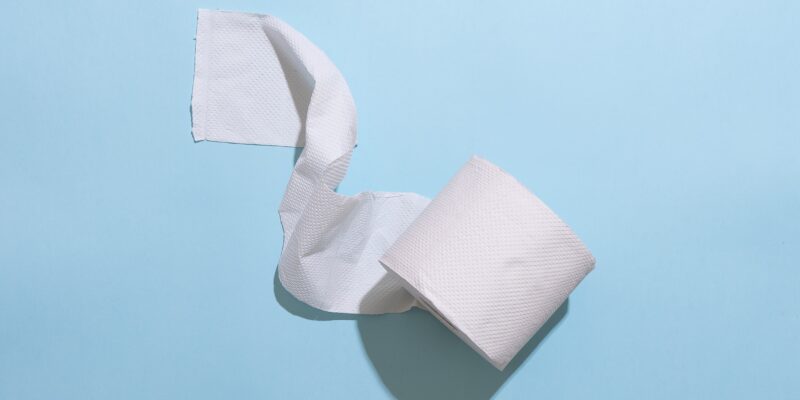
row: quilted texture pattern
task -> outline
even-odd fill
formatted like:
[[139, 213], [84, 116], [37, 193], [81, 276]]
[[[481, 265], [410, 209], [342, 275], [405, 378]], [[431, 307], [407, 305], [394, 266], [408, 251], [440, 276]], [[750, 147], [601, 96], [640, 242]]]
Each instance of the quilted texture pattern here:
[[456, 175], [380, 260], [384, 265], [403, 279], [409, 291], [415, 294], [431, 312], [497, 368], [503, 369], [561, 304], [595, 264], [594, 258], [573, 232], [543, 203], [512, 177], [487, 161], [473, 157]]
[[416, 305], [426, 308], [498, 368], [503, 368], [594, 265], [594, 259], [571, 231], [545, 205], [507, 174], [487, 162], [474, 157], [433, 201], [412, 193], [365, 192], [351, 197], [334, 192], [346, 173], [357, 137], [355, 104], [343, 76], [322, 51], [285, 23], [268, 15], [203, 11], [198, 14], [195, 74], [192, 102], [193, 133], [196, 140], [304, 147], [293, 171], [279, 210], [284, 232], [283, 250], [278, 266], [278, 277], [285, 288], [302, 302], [325, 311], [372, 314], [404, 311]]
[[356, 140], [356, 110], [347, 83], [326, 55], [301, 34], [279, 19], [267, 15], [201, 10], [198, 15], [195, 73], [192, 104], [193, 133], [196, 140], [304, 147], [292, 174], [279, 210], [284, 232], [284, 247], [278, 267], [278, 276], [285, 288], [300, 300], [314, 307], [331, 312], [369, 314], [406, 311], [415, 304], [414, 298], [403, 288], [399, 280], [387, 274], [377, 259], [428, 203], [428, 199], [412, 193], [367, 192], [354, 196], [343, 196], [334, 191], [345, 175]]

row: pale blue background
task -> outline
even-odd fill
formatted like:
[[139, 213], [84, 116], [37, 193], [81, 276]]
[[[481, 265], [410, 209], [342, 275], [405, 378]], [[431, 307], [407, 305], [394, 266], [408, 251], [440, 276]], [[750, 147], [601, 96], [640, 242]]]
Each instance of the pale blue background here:
[[[800, 3], [791, 1], [522, 2], [481, 5], [476, 2], [419, 2], [198, 1], [62, 2], [21, 1], [3, 5], [0, 21], [0, 399], [150, 399], [417, 398], [606, 398], [611, 399], [800, 398], [800, 17]], [[201, 143], [191, 140], [189, 108], [193, 67], [195, 9], [199, 7], [273, 13], [296, 27], [327, 52], [349, 81], [359, 109], [360, 143], [341, 191], [348, 194], [367, 189], [415, 191], [432, 197], [473, 152], [495, 161], [530, 187], [573, 227], [597, 256], [598, 265], [547, 327], [504, 374], [496, 372], [425, 312], [357, 319], [312, 311], [273, 286], [282, 233], [276, 210], [291, 169], [293, 149]]]

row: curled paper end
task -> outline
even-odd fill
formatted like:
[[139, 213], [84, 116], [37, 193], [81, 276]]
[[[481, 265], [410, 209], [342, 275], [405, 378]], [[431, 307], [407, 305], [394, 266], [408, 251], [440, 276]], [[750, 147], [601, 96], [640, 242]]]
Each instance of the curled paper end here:
[[568, 226], [512, 176], [485, 160], [474, 156], [432, 201], [415, 193], [365, 192], [351, 197], [334, 192], [345, 176], [356, 141], [356, 108], [345, 79], [324, 53], [286, 23], [269, 15], [200, 10], [198, 16], [194, 85], [192, 99], [193, 139], [238, 143], [304, 147], [296, 163], [279, 210], [284, 232], [283, 249], [277, 270], [282, 285], [300, 301], [324, 311], [365, 314], [403, 312], [414, 306], [425, 308], [498, 369], [502, 370], [562, 303], [595, 264], [594, 258]]

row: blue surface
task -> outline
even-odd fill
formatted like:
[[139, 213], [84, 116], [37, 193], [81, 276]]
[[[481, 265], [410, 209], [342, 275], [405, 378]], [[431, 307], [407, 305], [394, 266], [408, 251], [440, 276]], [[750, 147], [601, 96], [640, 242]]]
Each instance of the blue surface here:
[[[607, 398], [611, 399], [800, 398], [800, 23], [800, 5], [793, 1], [526, 2], [486, 5], [418, 2], [168, 1], [44, 3], [32, 0], [3, 5], [0, 23], [0, 399], [421, 398]], [[193, 67], [195, 9], [201, 7], [271, 13], [289, 22], [324, 49], [348, 78], [360, 112], [360, 141], [341, 193], [374, 190], [416, 191], [432, 197], [473, 152], [507, 169], [539, 195], [577, 231], [598, 258], [597, 268], [504, 375], [495, 371], [426, 313], [357, 318], [314, 312], [273, 286], [282, 234], [276, 210], [291, 169], [293, 149], [200, 143], [191, 140], [189, 108]]]

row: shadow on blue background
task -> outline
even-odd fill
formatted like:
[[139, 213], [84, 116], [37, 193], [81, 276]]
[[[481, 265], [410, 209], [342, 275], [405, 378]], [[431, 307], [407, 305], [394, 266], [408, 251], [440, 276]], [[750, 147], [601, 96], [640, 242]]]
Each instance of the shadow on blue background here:
[[470, 399], [490, 399], [505, 382], [528, 358], [560, 323], [567, 314], [569, 306], [568, 298], [503, 371], [498, 371], [426, 311], [415, 308], [405, 313], [377, 315], [361, 315], [330, 313], [313, 308], [299, 301], [281, 285], [276, 271], [273, 282], [275, 298], [280, 305], [291, 314], [307, 319], [320, 321], [339, 320], [355, 320], [367, 355], [386, 388], [398, 399], [442, 399], [447, 398]]

